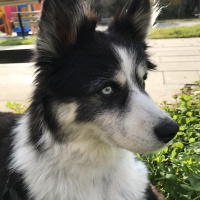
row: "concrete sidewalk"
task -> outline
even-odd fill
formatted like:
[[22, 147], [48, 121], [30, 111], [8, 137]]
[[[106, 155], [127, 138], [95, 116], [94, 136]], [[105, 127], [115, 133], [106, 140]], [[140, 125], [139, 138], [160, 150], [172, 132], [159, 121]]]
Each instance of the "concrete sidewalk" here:
[[[154, 100], [160, 103], [164, 100], [166, 100], [172, 103], [173, 101], [172, 95], [179, 93], [181, 88], [182, 88], [187, 84], [193, 84], [195, 80], [200, 80], [200, 38], [193, 38], [189, 39], [169, 39], [149, 40], [149, 44], [151, 47], [148, 52], [152, 55], [152, 61], [158, 65], [157, 71], [149, 73], [149, 76], [146, 85], [147, 92], [151, 95]], [[23, 104], [27, 104], [31, 96], [31, 92], [33, 91], [34, 87], [32, 83], [34, 78], [34, 72], [33, 63], [25, 63], [21, 64], [0, 64], [0, 111], [7, 111], [5, 106], [7, 101], [15, 101], [19, 102]]]
[[184, 87], [187, 84], [194, 84], [194, 81], [200, 80], [200, 38], [190, 38], [188, 39], [168, 39], [150, 40], [149, 44], [152, 48], [149, 49], [150, 54], [152, 55], [152, 59], [157, 65], [157, 71], [153, 72], [150, 72], [149, 77], [146, 83], [146, 88], [147, 92], [151, 95], [154, 100], [160, 103], [164, 100], [166, 100], [171, 103], [175, 102], [171, 96], [177, 93], [180, 93], [180, 89]]

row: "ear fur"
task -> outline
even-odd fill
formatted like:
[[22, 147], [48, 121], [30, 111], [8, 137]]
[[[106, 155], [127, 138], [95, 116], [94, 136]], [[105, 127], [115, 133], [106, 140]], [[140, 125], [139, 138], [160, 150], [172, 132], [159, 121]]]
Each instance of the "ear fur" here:
[[130, 0], [120, 13], [119, 13], [115, 16], [108, 29], [108, 31], [117, 33], [124, 37], [128, 37], [128, 38], [137, 40], [142, 41], [143, 41], [147, 38], [149, 31], [150, 27], [153, 25], [156, 18], [152, 16], [154, 12], [158, 17], [159, 9], [156, 3], [154, 6], [154, 1], [152, 0]]
[[84, 2], [81, 0], [45, 0], [43, 4], [43, 8], [39, 24], [39, 29], [37, 45], [37, 54], [43, 54], [46, 52], [51, 55], [56, 56], [67, 50], [69, 46], [74, 44], [76, 42], [78, 35], [84, 28], [88, 31], [95, 31], [96, 23], [96, 16], [92, 13], [91, 13], [89, 9], [84, 7]]
[[39, 88], [42, 84], [42, 89], [47, 92], [48, 86], [54, 77], [57, 72], [63, 67], [67, 67], [68, 66], [62, 65], [62, 61], [67, 58], [67, 54], [70, 50], [71, 46], [75, 45], [78, 42], [83, 40], [84, 41], [91, 37], [91, 35], [95, 32], [96, 24], [96, 15], [91, 12], [89, 8], [85, 8], [82, 0], [45, 0], [43, 4], [43, 8], [39, 24], [39, 30], [34, 59], [33, 60], [35, 61], [36, 73], [35, 83]]

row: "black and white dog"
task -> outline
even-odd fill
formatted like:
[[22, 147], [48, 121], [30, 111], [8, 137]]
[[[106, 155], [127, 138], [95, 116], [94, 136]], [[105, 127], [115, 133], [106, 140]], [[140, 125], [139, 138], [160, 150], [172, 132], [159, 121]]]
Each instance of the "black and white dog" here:
[[11, 113], [0, 113], [0, 190], [2, 198], [13, 199], [34, 200], [152, 200], [158, 199], [151, 192], [149, 188], [148, 173], [145, 165], [134, 156], [132, 152], [137, 153], [148, 153], [160, 149], [174, 137], [178, 130], [178, 125], [163, 112], [145, 92], [145, 81], [148, 71], [154, 69], [155, 65], [150, 62], [146, 51], [147, 47], [145, 40], [153, 20], [152, 14], [155, 9], [151, 0], [131, 0], [113, 20], [106, 32], [96, 32], [96, 16], [79, 0], [45, 0], [43, 4], [43, 10], [39, 24], [39, 31], [35, 55], [37, 73], [35, 81], [36, 86], [29, 109], [24, 114], [19, 116]]

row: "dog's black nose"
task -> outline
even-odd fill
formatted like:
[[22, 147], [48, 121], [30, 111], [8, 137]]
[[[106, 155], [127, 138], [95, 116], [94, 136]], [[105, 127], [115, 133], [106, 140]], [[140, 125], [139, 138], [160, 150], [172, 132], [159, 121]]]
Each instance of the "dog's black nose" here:
[[171, 120], [165, 120], [167, 121], [163, 121], [160, 125], [155, 128], [155, 133], [159, 140], [163, 141], [163, 142], [167, 143], [174, 138], [177, 133], [179, 129], [179, 128], [178, 124]]

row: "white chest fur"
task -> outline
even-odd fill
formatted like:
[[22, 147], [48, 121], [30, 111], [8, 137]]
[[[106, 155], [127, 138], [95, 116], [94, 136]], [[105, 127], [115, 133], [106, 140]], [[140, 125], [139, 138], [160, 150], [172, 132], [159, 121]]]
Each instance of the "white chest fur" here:
[[76, 142], [63, 145], [54, 143], [49, 133], [45, 133], [44, 135], [49, 147], [44, 153], [39, 154], [31, 144], [27, 143], [28, 137], [26, 124], [27, 120], [27, 116], [24, 116], [15, 130], [15, 141], [12, 156], [11, 168], [20, 172], [24, 175], [24, 179], [29, 188], [30, 194], [36, 200], [108, 200], [141, 200], [145, 199], [144, 193], [148, 183], [147, 172], [145, 165], [134, 157], [132, 153], [122, 149], [114, 148], [102, 143], [93, 143], [89, 140]]

